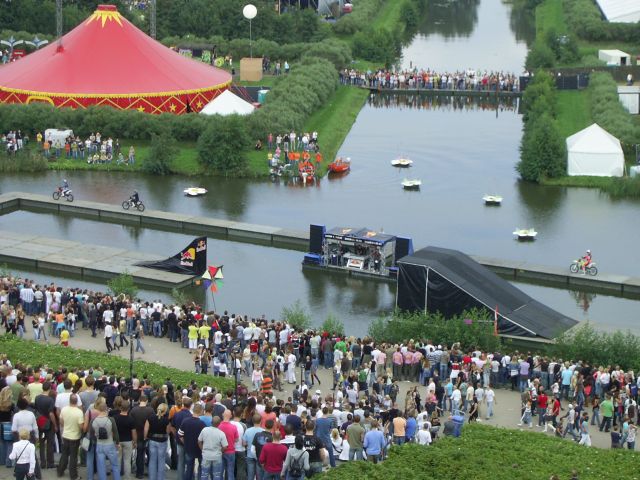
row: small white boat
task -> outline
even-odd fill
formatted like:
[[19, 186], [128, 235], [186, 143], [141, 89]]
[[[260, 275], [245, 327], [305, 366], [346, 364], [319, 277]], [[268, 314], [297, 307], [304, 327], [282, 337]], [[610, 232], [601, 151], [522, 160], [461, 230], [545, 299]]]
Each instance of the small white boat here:
[[412, 165], [413, 161], [407, 158], [399, 158], [391, 161], [391, 165], [395, 167], [399, 167], [404, 168], [410, 167]]
[[418, 179], [404, 179], [401, 183], [404, 189], [409, 190], [415, 190], [420, 189], [422, 181]]
[[485, 203], [485, 205], [497, 206], [501, 205], [501, 203], [503, 199], [501, 196], [497, 195], [486, 195], [482, 198]]
[[204, 195], [208, 192], [205, 188], [197, 187], [190, 187], [184, 190], [184, 194], [188, 196], [199, 196]]
[[534, 240], [536, 237], [538, 232], [534, 229], [532, 228], [526, 229], [522, 229], [516, 228], [516, 229], [513, 233], [517, 238], [519, 240]]

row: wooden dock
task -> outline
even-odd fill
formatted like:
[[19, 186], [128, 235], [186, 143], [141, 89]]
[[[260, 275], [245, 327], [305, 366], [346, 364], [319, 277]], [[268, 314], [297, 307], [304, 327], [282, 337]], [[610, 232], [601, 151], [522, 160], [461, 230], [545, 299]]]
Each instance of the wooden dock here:
[[[122, 223], [159, 230], [177, 231], [183, 233], [208, 236], [249, 243], [255, 243], [307, 252], [310, 232], [305, 231], [168, 212], [152, 210], [143, 212], [122, 210], [121, 206], [87, 201], [56, 201], [49, 197], [29, 193], [13, 192], [0, 195], [0, 215], [19, 210], [25, 210], [70, 215], [102, 221]], [[605, 291], [611, 294], [636, 298], [640, 296], [640, 277], [602, 273], [594, 277], [570, 273], [568, 268], [532, 264], [518, 261], [472, 256], [474, 260], [507, 279], [572, 289]], [[0, 242], [0, 261], [16, 264], [35, 266], [33, 252], [18, 252], [10, 258], [6, 256], [11, 240], [7, 243]], [[155, 279], [168, 284], [162, 280], [170, 274], [153, 269], [148, 278], [140, 274], [140, 284], [159, 286]], [[48, 264], [56, 271], [69, 271], [73, 262], [70, 258], [70, 263], [65, 263], [58, 267]], [[115, 271], [126, 266], [122, 264], [110, 270], [105, 267], [103, 276], [113, 276]], [[53, 245], [62, 241], [48, 238], [38, 242]], [[89, 273], [90, 262], [79, 271]], [[122, 258], [133, 255], [122, 251]], [[136, 257], [136, 261], [148, 259]], [[97, 255], [90, 260], [101, 258]]]
[[192, 284], [194, 276], [168, 272], [137, 266], [136, 263], [143, 261], [155, 261], [163, 259], [158, 256], [116, 248], [87, 244], [41, 236], [5, 231], [0, 231], [0, 261], [41, 272], [51, 272], [57, 276], [62, 272], [89, 280], [106, 281], [126, 271], [131, 275], [138, 286], [167, 289], [184, 287]]

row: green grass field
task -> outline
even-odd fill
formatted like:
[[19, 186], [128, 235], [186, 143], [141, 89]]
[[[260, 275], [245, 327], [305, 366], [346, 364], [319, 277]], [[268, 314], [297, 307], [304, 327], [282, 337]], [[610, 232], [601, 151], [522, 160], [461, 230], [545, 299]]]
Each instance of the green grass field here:
[[543, 36], [546, 31], [553, 28], [559, 33], [564, 33], [568, 31], [568, 27], [566, 23], [562, 6], [562, 0], [546, 0], [536, 7], [535, 15], [536, 21], [536, 33], [538, 37]]
[[589, 92], [585, 90], [580, 91], [576, 90], [557, 91], [557, 120], [560, 133], [565, 138], [579, 131], [593, 123], [590, 111], [591, 108], [590, 103]]

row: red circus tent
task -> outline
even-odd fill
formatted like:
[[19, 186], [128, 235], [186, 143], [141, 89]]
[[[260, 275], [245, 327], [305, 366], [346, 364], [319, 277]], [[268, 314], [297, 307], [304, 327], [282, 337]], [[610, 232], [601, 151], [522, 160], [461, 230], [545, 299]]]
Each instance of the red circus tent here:
[[142, 112], [153, 113], [169, 112], [178, 114], [199, 111], [214, 98], [228, 88], [231, 82], [231, 75], [223, 70], [185, 57], [162, 45], [137, 28], [119, 13], [114, 5], [101, 5], [88, 19], [63, 37], [61, 43], [56, 42], [19, 60], [0, 68], [0, 103], [14, 103], [27, 104], [37, 102], [49, 103], [58, 107], [85, 108], [92, 105], [106, 105], [120, 109], [135, 109]]

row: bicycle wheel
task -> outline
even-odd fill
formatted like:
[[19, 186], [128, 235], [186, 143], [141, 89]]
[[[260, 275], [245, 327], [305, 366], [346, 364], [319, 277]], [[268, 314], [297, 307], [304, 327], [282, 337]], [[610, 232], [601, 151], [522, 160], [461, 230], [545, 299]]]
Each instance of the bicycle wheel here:
[[137, 207], [138, 211], [143, 212], [144, 212], [145, 208], [144, 203], [143, 205], [140, 201], [140, 203], [138, 203]]
[[122, 207], [123, 209], [128, 210], [130, 207], [130, 203], [128, 201], [124, 201], [123, 203], [122, 201]]

